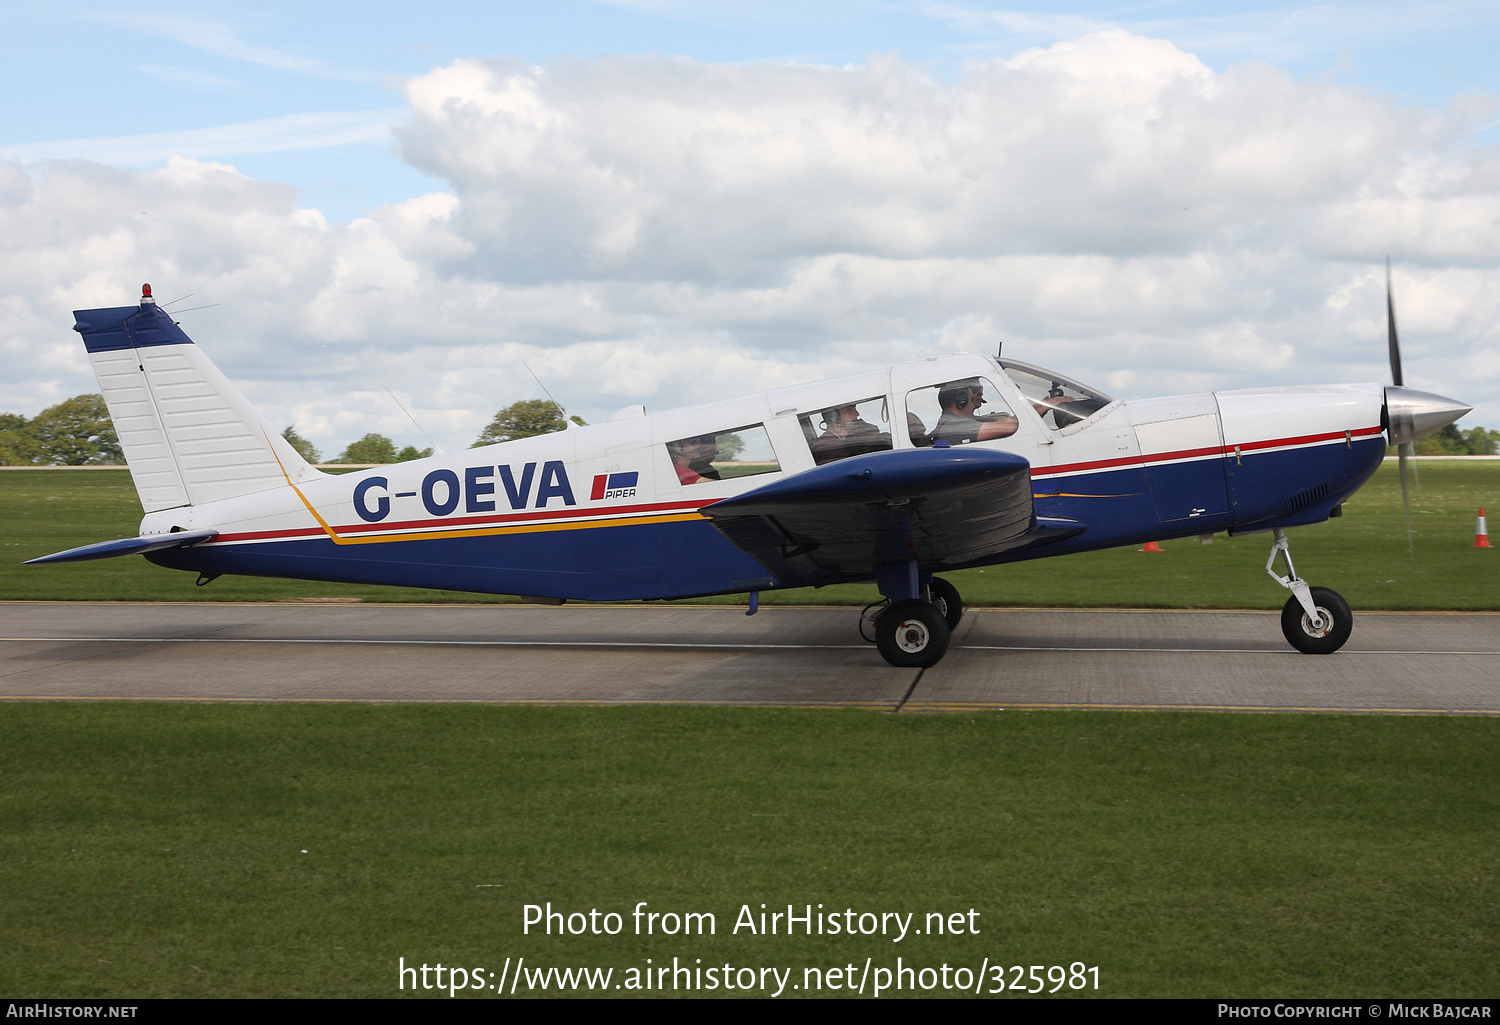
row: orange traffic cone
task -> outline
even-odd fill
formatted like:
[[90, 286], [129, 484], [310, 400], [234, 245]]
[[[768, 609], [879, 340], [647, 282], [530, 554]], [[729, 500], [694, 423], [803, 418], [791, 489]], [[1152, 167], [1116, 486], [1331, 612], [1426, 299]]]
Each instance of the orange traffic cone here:
[[1488, 539], [1485, 515], [1483, 507], [1480, 507], [1478, 511], [1478, 518], [1476, 528], [1476, 535], [1473, 547], [1478, 548], [1487, 548], [1491, 547]]
[[1165, 553], [1156, 541], [1148, 541], [1138, 552], [1151, 553]]

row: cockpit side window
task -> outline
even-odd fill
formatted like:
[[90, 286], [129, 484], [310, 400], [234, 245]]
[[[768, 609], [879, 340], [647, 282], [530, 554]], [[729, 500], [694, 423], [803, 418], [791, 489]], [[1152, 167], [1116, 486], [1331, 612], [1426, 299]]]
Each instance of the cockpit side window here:
[[799, 416], [799, 423], [817, 465], [873, 452], [889, 450], [893, 447], [889, 424], [889, 403], [885, 396], [836, 404]]
[[670, 441], [665, 446], [680, 482], [684, 485], [780, 471], [780, 466], [763, 423], [746, 426]]
[[1008, 437], [1017, 430], [1018, 422], [1005, 403], [1001, 389], [983, 376], [941, 383], [910, 391], [907, 396], [907, 428], [914, 446], [923, 447], [942, 442], [953, 446]]
[[1056, 430], [1078, 423], [1113, 401], [1110, 397], [1071, 380], [1041, 368], [1002, 360], [1001, 366], [1050, 429]]

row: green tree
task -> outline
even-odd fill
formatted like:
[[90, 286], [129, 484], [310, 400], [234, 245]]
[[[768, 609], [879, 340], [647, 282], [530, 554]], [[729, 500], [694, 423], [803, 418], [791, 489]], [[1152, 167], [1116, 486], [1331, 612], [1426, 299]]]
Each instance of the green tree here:
[[8, 413], [0, 413], [0, 465], [27, 465], [33, 462], [33, 446], [27, 427], [28, 420], [23, 414]]
[[1462, 433], [1467, 442], [1469, 454], [1476, 455], [1495, 455], [1500, 447], [1500, 430], [1488, 430], [1482, 427], [1474, 427]]
[[1416, 441], [1414, 448], [1416, 455], [1444, 455], [1467, 454], [1467, 444], [1455, 425], [1449, 424], [1438, 431]]
[[[1465, 455], [1495, 455], [1500, 448], [1500, 431], [1476, 427], [1462, 431], [1453, 423], [1417, 441], [1414, 445], [1415, 454], [1424, 456]], [[1388, 446], [1387, 455], [1395, 455], [1397, 450]]]
[[321, 455], [311, 442], [302, 437], [295, 429], [294, 425], [289, 425], [282, 431], [282, 436], [309, 464], [318, 464], [321, 460]]
[[85, 394], [68, 399], [43, 411], [25, 425], [24, 430], [34, 447], [33, 462], [49, 465], [117, 464], [123, 460], [123, 453], [101, 394]]
[[745, 443], [741, 437], [735, 434], [723, 434], [718, 436], [717, 452], [716, 459], [726, 461], [735, 461], [740, 454], [744, 451]]
[[[471, 448], [557, 432], [565, 428], [564, 412], [551, 400], [521, 400], [499, 410], [492, 421], [481, 433]], [[571, 420], [582, 427], [587, 425], [579, 416], [572, 416]]]
[[360, 439], [349, 444], [338, 460], [343, 463], [362, 463], [385, 464], [396, 462], [398, 457], [392, 440], [378, 433], [368, 433]]
[[431, 447], [420, 450], [411, 445], [407, 445], [398, 453], [395, 461], [402, 462], [425, 458], [431, 455], [433, 451]]
[[1495, 437], [1500, 437], [1500, 432], [1490, 432], [1481, 427], [1462, 432], [1455, 424], [1449, 424], [1438, 431], [1415, 442], [1415, 452], [1419, 455], [1473, 455], [1494, 454]]

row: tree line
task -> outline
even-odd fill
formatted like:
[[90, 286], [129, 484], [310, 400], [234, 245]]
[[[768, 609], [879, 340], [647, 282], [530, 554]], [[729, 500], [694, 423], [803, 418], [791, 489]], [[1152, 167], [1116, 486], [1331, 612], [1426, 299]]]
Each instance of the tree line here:
[[1500, 431], [1476, 427], [1461, 431], [1455, 424], [1450, 424], [1440, 430], [1415, 442], [1415, 454], [1436, 456], [1449, 455], [1495, 455], [1500, 447]]
[[[63, 401], [29, 418], [17, 413], [0, 413], [0, 465], [110, 465], [124, 463], [123, 453], [101, 394], [84, 394]], [[567, 426], [563, 410], [550, 400], [521, 400], [499, 410], [471, 447], [476, 447], [561, 431]], [[1500, 451], [1500, 431], [1476, 427], [1463, 430], [1452, 424], [1416, 442], [1417, 455], [1493, 455]], [[434, 450], [407, 445], [398, 450], [391, 438], [372, 432], [348, 444], [333, 463], [387, 464], [425, 458]], [[310, 464], [322, 463], [320, 451], [289, 425], [281, 434]], [[579, 416], [567, 418], [582, 426], [587, 425]], [[723, 457], [732, 458], [732, 453], [720, 452]]]
[[[102, 395], [84, 394], [62, 401], [30, 418], [18, 413], [0, 412], [0, 465], [119, 465], [125, 458]], [[473, 447], [561, 431], [566, 425], [563, 412], [555, 403], [544, 400], [522, 400], [500, 410], [480, 434]], [[419, 449], [409, 444], [398, 450], [391, 438], [372, 432], [350, 443], [331, 461], [336, 463], [387, 464], [423, 458], [432, 455], [432, 448]], [[297, 431], [294, 424], [282, 430], [282, 437], [311, 464], [323, 462], [321, 452]], [[580, 417], [572, 416], [574, 423], [586, 425]]]
[[[501, 409], [484, 429], [471, 447], [476, 447], [557, 432], [565, 429], [566, 423], [563, 410], [550, 400], [522, 400]], [[391, 463], [426, 457], [432, 454], [432, 449], [417, 450], [414, 446], [407, 446], [398, 452], [390, 439], [377, 433], [370, 433], [349, 445], [336, 461], [344, 463]], [[309, 462], [317, 462], [317, 450], [297, 434], [293, 427], [288, 427], [282, 434]], [[586, 421], [573, 415], [570, 420], [581, 426], [586, 426]]]

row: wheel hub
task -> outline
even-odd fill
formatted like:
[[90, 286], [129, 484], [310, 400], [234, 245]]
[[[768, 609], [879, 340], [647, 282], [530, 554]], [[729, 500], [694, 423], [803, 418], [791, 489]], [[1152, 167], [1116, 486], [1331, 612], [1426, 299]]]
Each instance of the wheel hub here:
[[1328, 635], [1333, 625], [1333, 615], [1325, 608], [1317, 605], [1316, 610], [1319, 621], [1316, 625], [1307, 614], [1303, 614], [1301, 622], [1302, 629], [1309, 637], [1322, 638]]
[[917, 619], [908, 619], [898, 624], [894, 637], [896, 645], [904, 652], [911, 654], [917, 654], [926, 649], [930, 640], [930, 634], [926, 625]]

